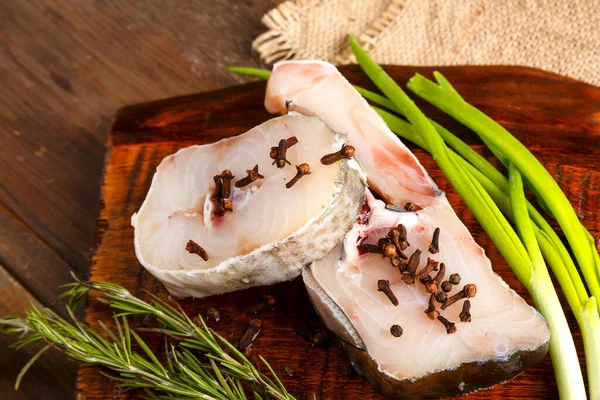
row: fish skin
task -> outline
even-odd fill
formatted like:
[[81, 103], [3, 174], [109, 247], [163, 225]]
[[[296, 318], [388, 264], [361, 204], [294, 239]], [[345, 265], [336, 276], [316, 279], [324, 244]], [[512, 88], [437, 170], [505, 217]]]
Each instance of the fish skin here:
[[[353, 88], [334, 66], [323, 61], [302, 61], [285, 61], [276, 64], [267, 85], [265, 105], [268, 111], [277, 113], [296, 112], [318, 117], [334, 130], [348, 133], [348, 144], [356, 148], [355, 156], [367, 175], [368, 183], [387, 203], [401, 206], [408, 202], [418, 205], [417, 214], [405, 212], [396, 214], [417, 215], [419, 236], [433, 232], [436, 227], [441, 227], [440, 252], [431, 257], [448, 265], [448, 274], [460, 269], [467, 272], [474, 268], [485, 274], [490, 273], [491, 282], [501, 287], [500, 282], [512, 293], [511, 298], [525, 311], [528, 307], [536, 323], [531, 346], [519, 347], [500, 357], [491, 356], [486, 359], [466, 360], [439, 371], [422, 371], [416, 376], [395, 374], [384, 366], [368, 352], [370, 346], [378, 347], [376, 337], [368, 338], [372, 334], [357, 314], [357, 301], [345, 293], [362, 273], [356, 264], [340, 273], [346, 285], [340, 290], [337, 278], [318, 277], [325, 262], [340, 264], [360, 260], [352, 231], [362, 229], [358, 223], [346, 237], [343, 249], [314, 263], [303, 271], [310, 298], [327, 326], [342, 340], [356, 369], [389, 398], [428, 398], [460, 394], [490, 386], [510, 378], [542, 359], [548, 350], [549, 330], [542, 316], [529, 306], [494, 273], [489, 260], [450, 206], [444, 193], [440, 191], [413, 154], [389, 129], [383, 120]], [[394, 211], [385, 210], [385, 204], [376, 205], [372, 195], [369, 203], [372, 207], [367, 220], [375, 226], [385, 226], [385, 221]], [[444, 243], [460, 244], [467, 261], [462, 260], [462, 253], [453, 260], [444, 259]], [[371, 255], [374, 264], [369, 268], [382, 268], [380, 279], [394, 279], [389, 262], [385, 265], [380, 256]], [[458, 337], [477, 322], [478, 300], [486, 297], [484, 293], [472, 300], [473, 322], [468, 325], [458, 322]], [[431, 329], [447, 334], [439, 321], [430, 321], [421, 310], [423, 324], [431, 324]], [[384, 295], [377, 293], [375, 283], [364, 288], [372, 300]], [[411, 333], [409, 326], [404, 326], [404, 336], [393, 340], [406, 340]], [[428, 242], [421, 240], [420, 249], [427, 253]], [[461, 375], [452, 371], [469, 372], [460, 381], [456, 381]], [[384, 298], [381, 307], [394, 307]], [[423, 311], [429, 294], [423, 293]], [[384, 355], [390, 363], [392, 355]], [[412, 246], [415, 241], [412, 237], [408, 239]], [[496, 367], [500, 373], [491, 374]], [[456, 321], [458, 317], [452, 315], [450, 319]], [[331, 278], [336, 282], [332, 287]], [[398, 291], [404, 290], [400, 284]], [[417, 283], [410, 288], [419, 287]], [[404, 359], [401, 354], [397, 359]]]
[[[148, 217], [145, 208], [154, 201], [161, 171], [161, 165], [157, 169], [148, 196], [138, 212], [132, 216], [132, 224], [135, 229], [135, 248], [138, 259], [143, 266], [163, 283], [170, 293], [177, 297], [192, 297], [199, 298], [248, 288], [261, 285], [267, 285], [292, 279], [300, 275], [303, 266], [325, 255], [338, 245], [359, 214], [365, 199], [365, 183], [359, 166], [353, 160], [345, 160], [332, 167], [335, 179], [331, 182], [333, 189], [328, 205], [305, 222], [292, 232], [273, 242], [265, 243], [248, 253], [229, 257], [221, 261], [213, 261], [215, 256], [209, 248], [205, 247], [210, 259], [215, 265], [206, 264], [197, 256], [185, 253], [177, 254], [182, 257], [196, 257], [191, 260], [199, 263], [197, 268], [185, 269], [167, 269], [146, 260], [149, 250], [145, 248], [140, 238], [143, 230], [148, 230], [150, 222], [143, 222]], [[300, 120], [310, 120], [311, 126], [316, 126], [332, 135], [331, 148], [339, 147], [345, 140], [344, 136], [329, 130], [321, 121], [303, 116], [297, 115], [275, 118], [262, 124], [243, 135], [209, 145], [214, 150], [222, 142], [222, 148], [230, 148], [245, 135], [252, 135], [270, 128], [275, 124], [286, 124], [292, 126]], [[175, 158], [187, 152], [192, 152], [204, 146], [192, 146], [164, 159], [161, 164], [167, 166], [176, 162]], [[264, 162], [270, 165], [269, 152], [270, 143], [265, 143]], [[281, 180], [281, 191], [297, 190], [301, 189], [302, 180], [292, 189], [285, 189], [285, 181]], [[269, 180], [268, 174], [274, 173], [266, 168], [261, 171]], [[234, 212], [222, 218], [234, 217], [236, 211], [234, 202]], [[255, 164], [254, 160], [249, 160], [248, 169]], [[180, 250], [177, 246], [177, 251], [185, 252], [183, 241]], [[245, 189], [232, 188], [234, 197], [236, 192]], [[211, 188], [207, 186], [201, 192], [208, 192]], [[198, 244], [203, 245], [202, 240], [195, 240]], [[298, 149], [301, 144], [297, 144], [293, 149]], [[240, 175], [237, 171], [233, 171], [234, 175]], [[274, 224], [278, 221], [265, 221]], [[289, 176], [293, 173], [289, 167]], [[328, 147], [324, 152], [332, 150]], [[176, 209], [168, 212], [180, 211]]]

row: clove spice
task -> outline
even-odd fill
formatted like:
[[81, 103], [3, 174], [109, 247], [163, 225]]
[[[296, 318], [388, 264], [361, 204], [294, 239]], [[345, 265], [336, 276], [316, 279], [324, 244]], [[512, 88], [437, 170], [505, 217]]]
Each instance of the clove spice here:
[[355, 153], [355, 147], [343, 144], [340, 150], [336, 152], [323, 156], [320, 160], [323, 165], [330, 165], [345, 158], [349, 159], [353, 157]]
[[189, 253], [199, 255], [204, 261], [208, 261], [209, 258], [207, 252], [202, 247], [192, 240], [190, 239], [187, 243], [185, 248]]
[[220, 314], [218, 310], [214, 308], [210, 308], [207, 310], [206, 317], [207, 321], [214, 320], [212, 321], [219, 322], [220, 318]]
[[387, 237], [390, 241], [396, 247], [397, 255], [406, 260], [408, 258], [404, 252], [403, 251], [402, 244], [400, 241], [400, 235], [399, 228], [393, 228], [388, 232]]
[[406, 211], [411, 211], [411, 212], [415, 210], [414, 206], [411, 202], [407, 202], [404, 207]]
[[460, 275], [458, 273], [454, 273], [450, 275], [448, 280], [450, 280], [448, 281], [454, 285], [458, 285], [460, 283], [461, 279]]
[[439, 286], [444, 277], [446, 268], [444, 263], [440, 263], [439, 270], [433, 279], [425, 285], [426, 291], [433, 294], [437, 292], [439, 288]]
[[421, 251], [422, 250], [416, 249], [410, 257], [408, 263], [407, 269], [403, 276], [403, 281], [407, 284], [413, 284], [415, 279], [415, 273], [420, 261]]
[[[285, 139], [281, 139], [279, 142], [272, 165], [276, 165], [277, 168], [284, 168], [286, 163], [291, 166], [291, 163], [286, 159], [286, 155], [288, 147], [288, 141]], [[272, 152], [271, 150], [271, 154], [272, 156]]]
[[399, 241], [401, 248], [401, 250], [405, 250], [406, 248], [410, 246], [410, 245], [407, 240], [407, 231], [404, 225], [400, 224], [398, 226], [399, 237]]
[[444, 281], [441, 285], [442, 290], [447, 293], [451, 291], [453, 287], [453, 285], [448, 281]]
[[428, 257], [426, 266], [421, 269], [416, 275], [416, 278], [420, 279], [425, 277], [429, 275], [432, 271], [437, 271], [438, 269], [438, 262]]
[[240, 340], [238, 348], [243, 351], [250, 347], [253, 343], [256, 338], [259, 334], [261, 330], [262, 323], [260, 319], [255, 319], [250, 322], [248, 327]]
[[463, 322], [471, 322], [471, 318], [470, 309], [471, 305], [469, 300], [465, 300], [463, 304], [462, 310], [459, 315], [460, 321]]
[[441, 291], [438, 291], [435, 295], [436, 301], [441, 304], [445, 303], [448, 299], [448, 298], [447, 294]]
[[226, 199], [230, 198], [231, 194], [231, 183], [234, 177], [231, 171], [229, 170], [224, 170], [220, 175], [220, 176], [222, 183], [221, 198]]
[[286, 184], [286, 188], [290, 189], [293, 186], [299, 181], [301, 177], [311, 174], [309, 165], [305, 163], [303, 163], [298, 166], [296, 166], [297, 172], [297, 174]]
[[434, 320], [438, 318], [439, 314], [439, 313], [436, 308], [434, 302], [435, 298], [434, 294], [431, 294], [430, 297], [429, 302], [429, 306], [425, 313], [428, 317], [429, 319]]
[[428, 250], [432, 254], [437, 254], [439, 251], [439, 240], [440, 228], [436, 227], [434, 231], [431, 243]]
[[451, 322], [441, 315], [438, 315], [437, 319], [445, 326], [447, 334], [452, 334], [456, 332], [457, 330], [455, 323]]
[[378, 286], [378, 291], [383, 292], [388, 298], [394, 306], [398, 306], [399, 303], [390, 286], [389, 280], [378, 280], [377, 284]]
[[448, 298], [447, 301], [442, 304], [441, 308], [443, 310], [450, 306], [456, 302], [464, 298], [470, 298], [475, 297], [476, 293], [477, 293], [477, 289], [475, 284], [468, 284], [464, 286], [463, 290]]
[[219, 200], [223, 198], [222, 191], [222, 183], [221, 176], [216, 174], [213, 178], [215, 183], [215, 192], [212, 198], [213, 199], [219, 199]]
[[390, 332], [392, 336], [397, 337], [401, 337], [403, 333], [403, 330], [401, 326], [395, 324], [390, 327]]
[[[286, 140], [287, 142], [287, 147], [288, 149], [294, 145], [298, 143], [298, 141], [297, 137], [293, 136]], [[277, 155], [278, 147], [271, 147], [270, 152], [270, 158], [275, 159], [276, 159]]]
[[356, 247], [359, 252], [359, 254], [368, 253], [370, 253], [383, 254], [383, 250], [380, 246], [372, 244], [360, 244]]
[[236, 188], [241, 188], [246, 186], [254, 182], [258, 179], [264, 179], [264, 176], [259, 173], [258, 170], [258, 165], [255, 165], [253, 169], [249, 170], [246, 170], [247, 174], [247, 176], [239, 180], [235, 183]]

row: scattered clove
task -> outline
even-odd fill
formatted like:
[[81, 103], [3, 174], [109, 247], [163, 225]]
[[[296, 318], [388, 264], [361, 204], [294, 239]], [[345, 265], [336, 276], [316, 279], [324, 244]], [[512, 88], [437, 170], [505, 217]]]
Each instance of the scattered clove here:
[[406, 248], [410, 246], [410, 245], [407, 240], [407, 231], [404, 225], [400, 224], [398, 225], [399, 237], [399, 241], [401, 246], [401, 250], [405, 250]]
[[247, 176], [237, 181], [235, 184], [236, 187], [241, 188], [246, 186], [254, 182], [258, 179], [264, 179], [264, 176], [259, 173], [258, 170], [258, 165], [255, 165], [253, 169], [250, 170], [246, 170], [247, 174]]
[[449, 282], [453, 284], [453, 285], [457, 285], [460, 283], [461, 279], [460, 275], [458, 273], [454, 273], [449, 276]]
[[447, 301], [442, 304], [441, 308], [443, 310], [450, 306], [459, 300], [466, 298], [470, 298], [475, 297], [476, 293], [477, 293], [477, 289], [475, 284], [468, 284], [464, 286], [463, 290], [448, 298]]
[[404, 209], [407, 211], [411, 211], [411, 213], [415, 209], [413, 204], [411, 202], [407, 202], [405, 205]]
[[446, 293], [440, 291], [440, 292], [435, 293], [435, 297], [437, 302], [441, 304], [445, 303], [448, 299], [448, 297]]
[[359, 254], [370, 253], [383, 254], [383, 249], [379, 246], [371, 244], [359, 244], [357, 247]]
[[455, 323], [451, 322], [441, 315], [438, 315], [437, 319], [445, 326], [447, 334], [452, 334], [456, 332], [457, 330]]
[[301, 337], [307, 341], [317, 346], [326, 346], [329, 340], [329, 335], [327, 330], [323, 326], [319, 324], [318, 326], [305, 326], [301, 327], [295, 331], [295, 334]]
[[428, 317], [429, 319], [434, 320], [438, 318], [439, 314], [435, 306], [435, 298], [434, 294], [431, 294], [430, 297], [429, 302], [429, 306], [425, 313]]
[[215, 184], [215, 192], [212, 198], [213, 200], [215, 199], [219, 199], [219, 200], [223, 198], [222, 191], [222, 180], [220, 175], [216, 175], [213, 177]]
[[421, 251], [422, 250], [416, 249], [410, 257], [408, 263], [407, 269], [403, 276], [403, 281], [407, 284], [413, 284], [415, 279], [415, 273], [420, 261]]
[[212, 320], [216, 322], [219, 322], [220, 318], [220, 314], [218, 310], [214, 308], [209, 308], [207, 311], [206, 316], [206, 320], [208, 321]]
[[244, 310], [244, 313], [257, 313], [262, 310], [266, 307], [266, 303], [264, 302], [259, 302], [249, 307]]
[[265, 298], [266, 305], [271, 307], [275, 306], [276, 302], [276, 300], [275, 296], [271, 295], [266, 295]]
[[446, 268], [444, 263], [440, 263], [440, 265], [439, 270], [433, 279], [425, 285], [426, 290], [430, 293], [435, 293], [439, 290], [439, 286], [444, 277]]
[[286, 188], [290, 188], [297, 183], [300, 178], [305, 175], [309, 175], [311, 173], [310, 171], [310, 167], [307, 163], [303, 163], [298, 166], [296, 166], [297, 172], [297, 174], [286, 184]]
[[[298, 143], [298, 141], [297, 137], [293, 136], [286, 140], [287, 142], [287, 147], [288, 149], [294, 145]], [[270, 158], [272, 159], [276, 159], [277, 155], [278, 147], [271, 147], [270, 152]]]
[[460, 321], [463, 322], [471, 322], [471, 318], [470, 309], [471, 305], [469, 300], [465, 300], [463, 304], [462, 310], [459, 315]]
[[382, 253], [384, 258], [392, 258], [396, 256], [397, 256], [397, 254], [396, 247], [391, 243], [386, 243], [382, 248], [383, 252]]
[[407, 264], [400, 256], [396, 256], [390, 259], [391, 265], [395, 268], [399, 268], [400, 272], [405, 272], [407, 265]]
[[255, 319], [250, 322], [248, 327], [240, 340], [238, 347], [241, 350], [245, 350], [251, 346], [256, 338], [259, 334], [261, 330], [262, 321], [258, 319]]
[[282, 369], [285, 375], [289, 377], [291, 377], [294, 375], [295, 371], [295, 370], [292, 366], [285, 364], [282, 367]]
[[442, 290], [447, 293], [451, 291], [453, 287], [453, 285], [448, 281], [444, 281], [441, 285]]
[[353, 157], [355, 153], [355, 147], [343, 144], [340, 150], [336, 152], [323, 156], [320, 161], [324, 165], [330, 165], [345, 158], [349, 159]]
[[[281, 139], [279, 142], [272, 165], [276, 165], [277, 168], [284, 168], [286, 163], [291, 166], [291, 164], [286, 158], [286, 153], [289, 146], [287, 139]], [[272, 150], [270, 154], [272, 156]]]
[[440, 228], [436, 227], [434, 231], [431, 243], [428, 250], [432, 254], [437, 254], [439, 251], [439, 240]]
[[396, 248], [397, 254], [402, 258], [406, 260], [408, 258], [404, 252], [401, 250], [403, 250], [402, 245], [400, 241], [400, 233], [398, 228], [393, 228], [388, 232], [387, 237], [390, 241]]
[[377, 284], [378, 286], [378, 291], [383, 292], [388, 298], [394, 306], [398, 306], [399, 303], [390, 286], [389, 280], [378, 280]]
[[199, 245], [197, 243], [190, 239], [187, 243], [185, 248], [189, 253], [199, 255], [204, 261], [208, 261], [209, 258], [206, 251]]
[[231, 194], [231, 183], [234, 177], [230, 170], [224, 170], [220, 175], [220, 176], [222, 183], [221, 198], [226, 199], [230, 198]]
[[390, 333], [395, 337], [401, 337], [403, 333], [403, 330], [401, 326], [395, 324], [390, 327]]
[[226, 212], [230, 211], [229, 212], [233, 211], [233, 201], [229, 199], [213, 199], [216, 204], [214, 212], [214, 215], [221, 216], [223, 216]]
[[425, 267], [424, 267], [416, 274], [416, 278], [420, 279], [425, 277], [429, 275], [432, 271], [437, 271], [438, 269], [438, 262], [428, 257], [427, 263]]

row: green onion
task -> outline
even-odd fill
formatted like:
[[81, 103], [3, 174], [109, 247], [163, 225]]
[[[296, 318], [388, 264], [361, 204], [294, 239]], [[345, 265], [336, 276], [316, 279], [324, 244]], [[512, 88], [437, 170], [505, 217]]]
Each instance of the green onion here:
[[[529, 217], [527, 204], [524, 199], [520, 207], [513, 210], [515, 219], [519, 220], [520, 232], [526, 232], [526, 247], [521, 241], [484, 188], [462, 163], [453, 162], [457, 159], [447, 147], [438, 131], [397, 84], [368, 55], [358, 44], [355, 38], [351, 35], [350, 42], [353, 51], [361, 67], [378, 88], [393, 102], [399, 112], [406, 117], [423, 139], [424, 143], [444, 173], [492, 239], [515, 273], [532, 295], [537, 306], [546, 317], [551, 331], [555, 334], [550, 343], [551, 351], [561, 398], [585, 398], [585, 388], [573, 340], [566, 320], [539, 249], [535, 252], [532, 240], [537, 244]], [[517, 199], [516, 188], [511, 191]], [[490, 140], [493, 147], [498, 145]], [[452, 90], [444, 89], [452, 94]]]

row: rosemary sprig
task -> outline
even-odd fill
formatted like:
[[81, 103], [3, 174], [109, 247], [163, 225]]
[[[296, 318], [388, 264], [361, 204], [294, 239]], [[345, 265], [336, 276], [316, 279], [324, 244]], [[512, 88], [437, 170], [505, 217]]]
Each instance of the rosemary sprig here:
[[[20, 337], [13, 345], [17, 349], [42, 341], [48, 345], [31, 360], [33, 361], [50, 346], [62, 351], [70, 358], [84, 363], [103, 366], [119, 375], [109, 377], [119, 381], [122, 387], [130, 389], [143, 389], [150, 398], [208, 399], [221, 400], [247, 400], [246, 393], [250, 391], [256, 400], [265, 397], [281, 400], [294, 400], [293, 396], [288, 393], [264, 358], [259, 358], [271, 372], [272, 378], [259, 371], [243, 353], [221, 336], [209, 328], [201, 318], [199, 324], [194, 323], [181, 308], [176, 309], [153, 295], [151, 302], [146, 302], [134, 296], [122, 286], [106, 282], [77, 282], [68, 285], [61, 297], [68, 300], [67, 309], [71, 320], [64, 319], [49, 309], [40, 309], [35, 306], [28, 310], [24, 319], [9, 317], [0, 319], [0, 332]], [[102, 330], [96, 330], [76, 320], [74, 313], [76, 306], [89, 291], [97, 291], [100, 295], [97, 300], [106, 303], [119, 312], [113, 319], [117, 331], [108, 329], [104, 323], [97, 321]], [[127, 318], [132, 315], [154, 316], [162, 327], [147, 329], [170, 337], [179, 343], [168, 346], [166, 362], [162, 363], [137, 333], [130, 326]], [[29, 362], [23, 369], [16, 384], [17, 389], [22, 376], [34, 362]], [[136, 342], [139, 351], [134, 350], [131, 342]]]

